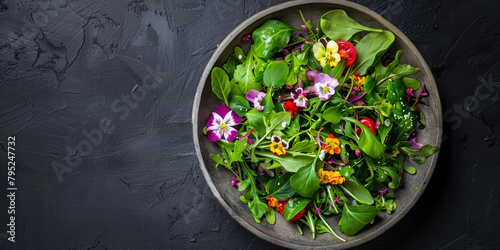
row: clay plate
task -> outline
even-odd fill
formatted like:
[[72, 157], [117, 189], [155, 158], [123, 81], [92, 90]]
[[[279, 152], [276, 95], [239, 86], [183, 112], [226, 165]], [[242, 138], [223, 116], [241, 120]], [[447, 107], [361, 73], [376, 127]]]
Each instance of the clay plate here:
[[355, 236], [350, 237], [338, 232], [337, 224], [340, 216], [329, 217], [329, 223], [336, 232], [347, 241], [342, 242], [330, 234], [319, 234], [314, 241], [308, 228], [304, 226], [304, 236], [300, 235], [294, 222], [286, 222], [281, 215], [276, 215], [276, 225], [269, 225], [265, 219], [260, 224], [256, 223], [249, 210], [247, 205], [239, 200], [241, 193], [234, 187], [230, 183], [232, 176], [230, 172], [222, 168], [215, 168], [215, 164], [210, 158], [210, 154], [221, 153], [216, 143], [208, 141], [202, 130], [209, 116], [215, 107], [223, 103], [211, 92], [210, 73], [213, 67], [221, 67], [232, 53], [235, 46], [240, 44], [244, 36], [250, 33], [268, 19], [276, 19], [298, 28], [302, 23], [299, 13], [300, 9], [307, 20], [311, 20], [316, 24], [321, 15], [333, 9], [344, 9], [351, 18], [368, 27], [384, 29], [393, 32], [396, 38], [395, 42], [391, 48], [391, 53], [400, 49], [404, 52], [401, 62], [420, 68], [421, 72], [413, 76], [430, 91], [430, 96], [427, 100], [431, 106], [422, 108], [426, 115], [427, 128], [417, 132], [418, 141], [425, 144], [440, 145], [442, 132], [442, 116], [441, 105], [436, 84], [428, 66], [412, 42], [397, 28], [381, 16], [365, 7], [357, 4], [345, 1], [307, 1], [303, 0], [283, 3], [272, 7], [258, 13], [248, 19], [235, 28], [220, 44], [209, 61], [201, 77], [194, 102], [192, 114], [193, 135], [195, 148], [202, 172], [211, 190], [220, 203], [235, 220], [248, 230], [265, 240], [284, 247], [301, 249], [308, 248], [330, 248], [340, 249], [353, 247], [366, 242], [380, 235], [400, 220], [411, 208], [416, 202], [426, 187], [431, 177], [438, 157], [438, 153], [429, 158], [425, 164], [417, 166], [408, 160], [404, 164], [416, 166], [418, 174], [412, 175], [404, 174], [399, 188], [393, 192], [397, 198], [397, 209], [390, 215], [384, 212], [379, 213], [375, 219], [373, 224], [366, 227]]

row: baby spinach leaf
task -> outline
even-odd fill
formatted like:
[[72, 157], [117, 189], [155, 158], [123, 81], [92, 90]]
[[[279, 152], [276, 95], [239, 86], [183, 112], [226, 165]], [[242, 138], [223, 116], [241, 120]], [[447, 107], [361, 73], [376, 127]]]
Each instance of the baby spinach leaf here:
[[307, 206], [311, 201], [311, 200], [312, 199], [295, 197], [288, 201], [288, 202], [284, 207], [284, 214], [285, 220], [289, 221], [291, 219]]
[[256, 133], [260, 136], [264, 135], [266, 132], [266, 127], [263, 120], [266, 114], [263, 112], [259, 111], [255, 109], [251, 109], [250, 111], [245, 114], [245, 115], [247, 119], [247, 125], [252, 128], [254, 129], [254, 133]]
[[371, 205], [374, 201], [369, 191], [362, 185], [357, 184], [357, 183], [347, 180], [346, 182], [338, 186], [342, 189], [342, 190], [352, 197], [357, 201], [362, 204]]
[[243, 63], [243, 64], [238, 65], [234, 73], [234, 77], [239, 83], [240, 88], [243, 93], [247, 93], [250, 89], [255, 89], [259, 91], [263, 90], [262, 89], [262, 84], [261, 84], [255, 80], [255, 76], [253, 70], [253, 69], [255, 62], [253, 58], [253, 53], [252, 49], [251, 49], [248, 55], [247, 61], [246, 59]]
[[338, 105], [338, 106], [331, 107], [325, 110], [323, 114], [323, 119], [333, 124], [338, 124], [340, 121], [342, 117], [342, 105]]
[[265, 70], [263, 78], [264, 85], [268, 87], [280, 88], [281, 87], [286, 83], [289, 69], [287, 64], [285, 62], [281, 61], [272, 61], [274, 62], [270, 62]]
[[230, 96], [231, 95], [239, 95], [244, 96], [245, 94], [240, 88], [240, 86], [238, 82], [235, 78], [232, 78], [230, 82], [231, 88]]
[[[296, 172], [302, 167], [310, 165], [313, 160], [312, 157], [304, 156], [306, 155], [293, 156], [290, 154], [283, 155], [281, 156], [277, 156], [275, 155], [269, 151], [256, 151], [255, 154], [257, 155], [277, 161], [289, 172]], [[318, 178], [318, 182], [319, 184], [319, 180]]]
[[234, 54], [236, 59], [241, 63], [243, 63], [247, 58], [244, 53], [242, 49], [238, 46], [235, 46], [234, 49]]
[[255, 51], [256, 55], [263, 58], [269, 58], [281, 49], [287, 45], [290, 39], [290, 36], [295, 29], [292, 27], [286, 24], [276, 20], [268, 20], [261, 26], [253, 31], [252, 36], [254, 41]]
[[229, 106], [228, 98], [231, 91], [231, 87], [228, 75], [227, 74], [224, 70], [218, 67], [216, 67], [212, 70], [211, 79], [211, 84], [213, 93], [220, 99], [224, 101], [225, 104]]
[[389, 31], [383, 31], [381, 32], [373, 32], [368, 34], [361, 39], [355, 46], [357, 57], [355, 63], [358, 67], [357, 71], [361, 75], [365, 75], [370, 68], [383, 56], [395, 39], [395, 37], [393, 33]]
[[228, 73], [231, 78], [235, 77], [234, 76], [234, 72], [236, 68], [236, 56], [234, 54], [229, 57], [227, 62], [223, 65], [224, 70]]
[[249, 102], [245, 97], [237, 95], [231, 95], [229, 101], [229, 105], [230, 109], [236, 113], [237, 115], [241, 117], [245, 115], [250, 108], [251, 108]]
[[402, 80], [406, 88], [410, 88], [415, 91], [415, 90], [419, 89], [421, 85], [419, 81], [415, 79], [406, 77], [402, 79]]
[[291, 117], [290, 113], [286, 112], [281, 112], [271, 115], [270, 121], [269, 125], [266, 130], [267, 132], [271, 132], [275, 130], [282, 130], [286, 128], [290, 122], [291, 121]]
[[355, 124], [360, 127], [362, 131], [358, 141], [357, 142], [360, 149], [366, 154], [373, 158], [378, 158], [382, 156], [385, 151], [386, 146], [380, 142], [373, 132], [365, 125], [355, 119], [351, 117], [343, 117], [342, 119], [350, 122]]
[[312, 164], [302, 167], [291, 177], [290, 182], [292, 188], [299, 194], [304, 197], [309, 198], [313, 196], [314, 192], [320, 188], [319, 182], [319, 178], [316, 172], [316, 166], [317, 158], [315, 158]]
[[371, 222], [380, 211], [376, 206], [364, 205], [352, 205], [344, 204], [342, 217], [339, 223], [339, 230], [343, 232], [349, 236], [353, 236], [366, 225]]
[[410, 166], [404, 166], [404, 171], [412, 175], [414, 175], [416, 173], [416, 169], [414, 167]]
[[383, 30], [370, 28], [362, 25], [358, 23], [354, 20], [349, 17], [345, 11], [340, 9], [336, 9], [328, 12], [323, 15], [319, 21], [319, 25], [323, 33], [328, 37], [333, 40], [348, 40], [355, 34], [361, 31], [369, 31], [380, 32]]
[[288, 172], [287, 173], [280, 175], [270, 179], [266, 186], [267, 193], [268, 193], [267, 197], [274, 197], [279, 200], [286, 200], [294, 196], [296, 192], [291, 188], [290, 183], [290, 178], [292, 174], [292, 173]]

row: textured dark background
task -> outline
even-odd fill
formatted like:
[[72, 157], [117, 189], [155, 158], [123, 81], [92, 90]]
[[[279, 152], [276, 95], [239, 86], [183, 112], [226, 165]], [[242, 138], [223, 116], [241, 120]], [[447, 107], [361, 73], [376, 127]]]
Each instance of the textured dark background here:
[[[283, 1], [203, 0], [130, 1], [110, 0], [71, 1], [65, 0], [40, 1], [0, 0], [0, 227], [0, 249], [141, 249], [216, 248], [249, 249], [275, 246], [258, 238], [236, 223], [214, 198], [201, 173], [194, 151], [190, 120], [193, 96], [204, 67], [217, 45], [237, 25], [255, 13]], [[497, 1], [413, 0], [355, 1], [379, 13], [403, 31], [422, 53], [433, 72], [440, 92], [444, 115], [444, 132], [439, 161], [430, 184], [412, 210], [395, 226], [379, 237], [360, 248], [366, 249], [385, 248], [412, 249], [499, 249], [500, 239], [499, 131], [500, 45], [499, 5]], [[16, 243], [7, 242], [7, 136], [16, 136]]]

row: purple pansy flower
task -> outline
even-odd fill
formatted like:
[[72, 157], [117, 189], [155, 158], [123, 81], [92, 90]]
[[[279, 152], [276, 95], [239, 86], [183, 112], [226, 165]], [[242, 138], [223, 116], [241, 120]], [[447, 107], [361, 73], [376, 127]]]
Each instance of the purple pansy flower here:
[[307, 106], [308, 100], [306, 96], [308, 93], [307, 91], [302, 88], [298, 88], [294, 91], [297, 93], [291, 93], [291, 96], [298, 107], [306, 108]]
[[246, 97], [246, 99], [253, 103], [255, 108], [260, 111], [262, 111], [264, 107], [265, 106], [260, 105], [261, 101], [262, 101], [266, 94], [267, 93], [261, 92], [257, 91], [259, 90], [252, 89], [250, 90], [249, 90], [245, 97]]
[[224, 138], [228, 141], [233, 141], [236, 137], [238, 133], [236, 129], [232, 127], [241, 124], [241, 118], [232, 111], [228, 106], [224, 105], [218, 105], [212, 113], [207, 122], [207, 136], [209, 141], [218, 141]]
[[329, 75], [322, 73], [317, 73], [314, 79], [314, 91], [318, 98], [322, 100], [327, 100], [335, 93], [335, 89], [339, 84], [338, 80], [333, 77], [330, 77]]

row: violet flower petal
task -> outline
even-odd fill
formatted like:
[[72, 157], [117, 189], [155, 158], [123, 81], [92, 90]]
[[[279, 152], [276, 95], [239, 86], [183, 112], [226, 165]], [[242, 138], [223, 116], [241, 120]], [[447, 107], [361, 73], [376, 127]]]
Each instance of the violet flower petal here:
[[234, 186], [238, 180], [238, 178], [234, 177], [232, 177], [231, 185]]
[[310, 81], [314, 82], [315, 81], [315, 77], [318, 73], [318, 71], [313, 69], [314, 70], [306, 70], [305, 72], [306, 78]]
[[352, 96], [347, 99], [348, 102], [351, 103], [355, 102], [359, 100], [364, 96], [366, 95], [366, 92], [364, 92], [364, 93], [358, 96]]
[[250, 89], [247, 93], [245, 97], [245, 98], [251, 102], [253, 102], [258, 95], [259, 93], [259, 91], [255, 89]]
[[416, 142], [416, 137], [410, 140], [410, 141], [412, 144], [413, 149], [416, 150], [417, 150], [423, 146], [422, 144]]
[[358, 158], [360, 156], [361, 152], [360, 150], [355, 150], [355, 154]]

